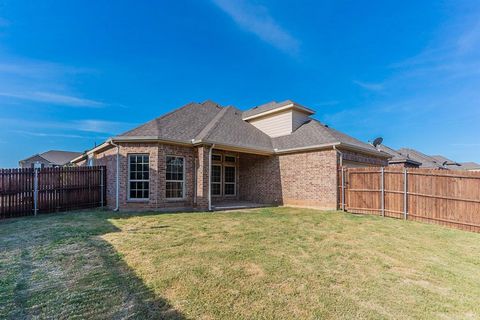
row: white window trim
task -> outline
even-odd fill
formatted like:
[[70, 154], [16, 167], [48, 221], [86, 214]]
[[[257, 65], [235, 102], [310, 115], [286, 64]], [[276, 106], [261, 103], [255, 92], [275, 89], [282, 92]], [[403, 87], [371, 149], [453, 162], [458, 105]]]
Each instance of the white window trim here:
[[[186, 163], [185, 158], [184, 156], [172, 155], [166, 155], [165, 158], [165, 197], [166, 201], [178, 201], [185, 200], [186, 198], [186, 175], [185, 177], [186, 169]], [[181, 158], [183, 159], [183, 180], [168, 180], [166, 179], [167, 159], [168, 157]], [[167, 190], [166, 188], [167, 182], [182, 182], [182, 193], [183, 197], [172, 198], [168, 198], [167, 195]]]
[[222, 197], [223, 193], [223, 166], [220, 164], [213, 164], [211, 165], [212, 169], [214, 166], [220, 167], [220, 182], [215, 182], [211, 181], [211, 185], [216, 184], [220, 185], [220, 193], [218, 194], [213, 194], [213, 192], [211, 193], [212, 197]]
[[[233, 184], [234, 186], [234, 194], [225, 194], [225, 187], [223, 187], [223, 195], [226, 197], [235, 197], [237, 194], [237, 166], [235, 165], [224, 164], [223, 167], [223, 183], [224, 185], [229, 184]], [[227, 168], [228, 167], [233, 167], [235, 171], [235, 176], [234, 174], [235, 179], [234, 182], [226, 182], [225, 179], [225, 168]]]
[[[127, 193], [127, 201], [130, 202], [146, 202], [150, 200], [150, 157], [148, 153], [142, 153], [138, 154], [129, 154], [127, 155], [128, 169], [128, 174]], [[149, 179], [147, 180], [141, 180], [133, 179], [135, 180], [130, 179], [130, 162], [131, 156], [147, 156], [149, 161]], [[146, 198], [131, 198], [130, 195], [130, 182], [144, 182], [147, 181], [149, 186], [148, 191], [148, 197]]]

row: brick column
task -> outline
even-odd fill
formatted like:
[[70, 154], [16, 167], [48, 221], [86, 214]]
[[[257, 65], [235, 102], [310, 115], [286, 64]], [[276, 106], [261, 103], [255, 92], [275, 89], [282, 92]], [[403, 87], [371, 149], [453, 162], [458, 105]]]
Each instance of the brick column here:
[[201, 146], [196, 149], [197, 164], [196, 173], [196, 208], [202, 210], [208, 210], [209, 181], [209, 148], [205, 146]]

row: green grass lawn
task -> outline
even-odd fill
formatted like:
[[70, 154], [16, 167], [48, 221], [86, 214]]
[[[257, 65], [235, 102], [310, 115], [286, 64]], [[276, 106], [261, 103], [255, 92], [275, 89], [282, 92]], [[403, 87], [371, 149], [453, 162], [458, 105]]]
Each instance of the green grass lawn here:
[[290, 208], [274, 208], [241, 212], [162, 214], [135, 214], [104, 212], [75, 212], [9, 220], [0, 222], [0, 318], [125, 318], [224, 319], [310, 319], [480, 319], [480, 235], [436, 226], [378, 217]]

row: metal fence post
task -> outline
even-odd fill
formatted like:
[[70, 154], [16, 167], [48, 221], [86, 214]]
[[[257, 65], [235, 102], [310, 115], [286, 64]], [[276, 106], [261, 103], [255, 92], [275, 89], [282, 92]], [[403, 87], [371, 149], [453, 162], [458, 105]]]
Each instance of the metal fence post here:
[[408, 188], [407, 176], [408, 176], [406, 167], [405, 169], [404, 167], [404, 204], [404, 211], [403, 216], [404, 214], [404, 220], [408, 219], [407, 218], [408, 212], [408, 200], [407, 202], [408, 196], [408, 192], [407, 188]]
[[342, 210], [345, 211], [345, 168], [342, 167]]
[[102, 166], [100, 167], [101, 173], [101, 186], [100, 184], [101, 188], [100, 188], [101, 190], [101, 207], [105, 206], [104, 205], [104, 167]]
[[381, 209], [382, 217], [386, 216], [385, 215], [385, 198], [384, 181], [384, 167], [382, 167], [381, 170]]
[[37, 214], [38, 208], [38, 168], [34, 168], [34, 216], [38, 215]]

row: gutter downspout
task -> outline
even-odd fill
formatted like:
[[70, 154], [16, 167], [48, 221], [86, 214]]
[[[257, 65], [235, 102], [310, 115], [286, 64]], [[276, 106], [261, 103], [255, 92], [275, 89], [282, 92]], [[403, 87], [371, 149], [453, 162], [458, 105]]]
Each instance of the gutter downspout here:
[[[333, 148], [339, 156], [340, 158], [341, 178], [341, 191], [342, 189], [341, 196], [342, 194], [341, 200], [342, 204], [341, 208], [344, 212], [345, 210], [345, 181], [343, 163], [343, 153], [339, 150], [337, 149], [335, 145], [334, 144]], [[338, 184], [339, 184], [338, 177], [337, 180], [337, 187], [336, 189], [338, 194], [339, 187]], [[338, 195], [337, 198], [338, 200]]]
[[212, 155], [212, 151], [215, 145], [213, 143], [209, 150], [209, 159], [208, 178], [208, 210], [211, 211], [212, 211], [211, 200], [211, 169]]
[[114, 211], [119, 211], [119, 145], [115, 144], [111, 139], [109, 142], [109, 143], [117, 148], [116, 157], [116, 186], [115, 197], [116, 205], [114, 209]]

